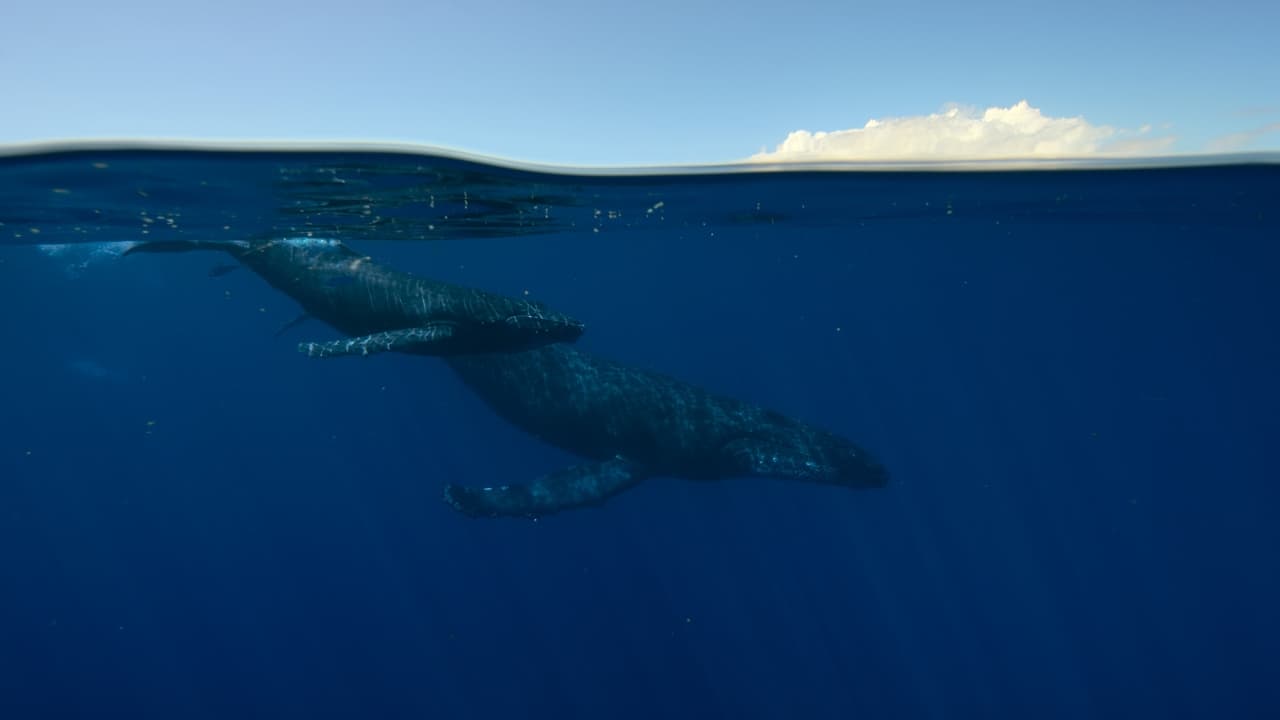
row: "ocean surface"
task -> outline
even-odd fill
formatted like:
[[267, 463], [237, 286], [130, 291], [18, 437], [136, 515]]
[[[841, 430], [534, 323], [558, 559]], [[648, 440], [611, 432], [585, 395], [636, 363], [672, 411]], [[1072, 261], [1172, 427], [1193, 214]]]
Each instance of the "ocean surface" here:
[[[1269, 157], [1136, 167], [995, 169], [873, 168], [559, 172], [425, 152], [68, 148], [0, 156], [0, 719], [31, 718], [1160, 718], [1280, 716], [1280, 415], [1280, 159]], [[578, 461], [499, 419], [436, 358], [395, 354], [316, 361], [296, 352], [297, 342], [340, 337], [316, 321], [276, 335], [298, 306], [247, 270], [210, 272], [228, 259], [205, 253], [120, 256], [131, 243], [149, 240], [254, 240], [301, 236], [340, 239], [384, 264], [442, 280], [539, 300], [587, 322], [580, 348], [750, 401], [834, 431], [870, 449], [890, 471], [888, 487], [861, 491], [748, 477], [707, 483], [655, 477], [599, 506], [532, 520], [467, 519], [440, 500], [444, 484], [520, 484]]]

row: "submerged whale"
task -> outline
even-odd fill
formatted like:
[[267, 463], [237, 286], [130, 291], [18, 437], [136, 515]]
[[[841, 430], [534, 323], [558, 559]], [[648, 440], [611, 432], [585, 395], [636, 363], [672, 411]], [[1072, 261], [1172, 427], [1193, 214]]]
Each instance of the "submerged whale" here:
[[759, 476], [859, 488], [884, 487], [889, 477], [884, 467], [862, 448], [834, 434], [746, 402], [715, 394], [665, 375], [631, 367], [564, 345], [551, 345], [523, 352], [499, 355], [461, 355], [444, 358], [464, 383], [506, 420], [541, 439], [590, 462], [558, 471], [527, 484], [490, 487], [445, 486], [444, 498], [454, 508], [471, 517], [538, 517], [569, 509], [597, 505], [654, 475], [699, 480]]
[[538, 303], [418, 277], [382, 266], [335, 240], [308, 238], [285, 238], [258, 242], [162, 241], [137, 243], [122, 254], [213, 250], [227, 253], [279, 290], [296, 300], [306, 313], [351, 337], [341, 341], [301, 343], [298, 349], [314, 357], [369, 354], [387, 351], [432, 355], [514, 352], [559, 342], [573, 342], [583, 333], [583, 323]]
[[846, 439], [778, 413], [665, 376], [583, 352], [560, 342], [575, 340], [583, 331], [582, 323], [537, 304], [416, 277], [381, 267], [336, 241], [293, 238], [263, 242], [147, 242], [125, 252], [225, 251], [301, 304], [307, 312], [353, 338], [329, 343], [303, 343], [299, 348], [317, 357], [391, 350], [441, 356], [463, 382], [503, 418], [539, 438], [588, 461], [522, 485], [475, 487], [447, 484], [443, 496], [455, 509], [474, 517], [540, 516], [601, 503], [652, 476], [670, 476], [696, 480], [762, 476], [859, 488], [881, 487], [887, 483], [887, 472], [869, 453]]

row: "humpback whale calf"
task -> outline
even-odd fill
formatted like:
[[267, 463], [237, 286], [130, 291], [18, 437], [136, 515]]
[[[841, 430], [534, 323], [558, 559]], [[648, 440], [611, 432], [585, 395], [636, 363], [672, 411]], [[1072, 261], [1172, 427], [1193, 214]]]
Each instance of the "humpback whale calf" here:
[[444, 490], [445, 501], [469, 517], [540, 517], [564, 510], [599, 504], [651, 476], [672, 476], [698, 481], [744, 476], [761, 476], [859, 488], [883, 487], [888, 481], [887, 471], [862, 448], [834, 434], [740, 400], [717, 395], [665, 375], [634, 368], [563, 345], [550, 345], [518, 353], [444, 357], [460, 378], [503, 418], [542, 440], [590, 461], [547, 475], [529, 484], [479, 488], [450, 484]]
[[381, 266], [336, 240], [309, 238], [287, 238], [256, 242], [158, 241], [137, 243], [123, 254], [213, 250], [227, 253], [278, 289], [299, 302], [307, 316], [315, 317], [350, 337], [341, 341], [300, 343], [299, 350], [313, 357], [360, 355], [389, 351], [428, 355], [513, 352], [558, 342], [574, 342], [583, 332], [583, 323], [537, 303], [422, 278]]

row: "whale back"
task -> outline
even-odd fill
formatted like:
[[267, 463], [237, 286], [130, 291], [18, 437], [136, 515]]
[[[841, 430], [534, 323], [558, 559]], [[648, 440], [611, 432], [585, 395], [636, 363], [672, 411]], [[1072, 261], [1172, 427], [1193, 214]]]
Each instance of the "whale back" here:
[[711, 393], [699, 387], [652, 371], [630, 367], [565, 345], [554, 345], [520, 353], [445, 358], [461, 379], [503, 418], [537, 437], [571, 453], [600, 461], [622, 456], [649, 474], [708, 480], [738, 476], [755, 475], [858, 487], [883, 486], [888, 479], [884, 469], [866, 451], [843, 438], [740, 400]]

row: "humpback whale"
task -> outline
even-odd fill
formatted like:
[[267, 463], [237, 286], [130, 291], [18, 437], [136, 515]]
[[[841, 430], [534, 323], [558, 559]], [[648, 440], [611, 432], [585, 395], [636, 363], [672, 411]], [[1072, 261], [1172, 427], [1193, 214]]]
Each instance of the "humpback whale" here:
[[550, 345], [517, 353], [451, 356], [442, 359], [499, 415], [521, 429], [588, 462], [555, 472], [527, 484], [490, 487], [445, 486], [444, 499], [454, 508], [471, 517], [538, 517], [569, 509], [597, 505], [652, 476], [672, 476], [695, 481], [745, 476], [761, 476], [859, 488], [884, 487], [889, 476], [883, 466], [861, 447], [834, 434], [749, 403], [713, 393], [662, 374], [632, 367], [564, 345]]
[[309, 316], [319, 319], [351, 338], [329, 342], [303, 342], [298, 349], [314, 357], [362, 355], [388, 351], [441, 356], [463, 353], [505, 353], [576, 340], [583, 331], [583, 323], [534, 302], [497, 295], [472, 288], [425, 279], [378, 265], [335, 239], [285, 238], [258, 242], [169, 241], [139, 242], [123, 254], [211, 250], [228, 253], [277, 289], [295, 299]]
[[672, 476], [696, 481], [758, 475], [863, 489], [886, 485], [887, 472], [868, 452], [844, 438], [750, 403], [712, 393], [676, 379], [580, 351], [560, 342], [576, 340], [584, 328], [578, 321], [537, 304], [416, 277], [379, 266], [336, 241], [290, 238], [261, 242], [166, 241], [139, 243], [124, 253], [216, 250], [230, 254], [273, 286], [297, 300], [309, 314], [354, 338], [326, 343], [302, 343], [299, 349], [317, 356], [396, 351], [441, 356], [464, 383], [505, 420], [540, 438], [587, 461], [524, 484], [474, 488], [449, 483], [444, 490], [444, 499], [461, 512], [472, 517], [535, 516], [599, 504], [652, 476]]

